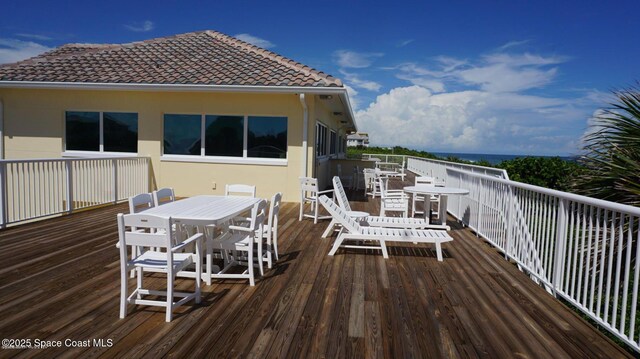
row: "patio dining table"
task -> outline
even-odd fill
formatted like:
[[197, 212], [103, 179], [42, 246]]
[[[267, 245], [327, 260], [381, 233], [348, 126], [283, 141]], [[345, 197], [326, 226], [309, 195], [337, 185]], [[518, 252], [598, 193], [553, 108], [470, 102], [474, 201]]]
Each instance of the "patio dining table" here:
[[464, 195], [469, 194], [469, 190], [455, 187], [444, 187], [425, 185], [416, 185], [404, 187], [404, 192], [410, 193], [414, 195], [419, 194], [424, 195], [424, 212], [425, 218], [431, 223], [429, 214], [431, 206], [431, 195], [440, 195], [440, 204], [438, 214], [439, 224], [446, 224], [447, 204], [448, 195]]
[[[230, 276], [227, 277], [223, 274], [216, 274], [220, 269], [212, 265], [212, 253], [210, 242], [212, 239], [211, 230], [208, 237], [205, 227], [210, 226], [218, 226], [227, 222], [233, 218], [249, 210], [262, 199], [258, 198], [241, 196], [229, 196], [199, 195], [168, 203], [148, 209], [143, 213], [164, 217], [173, 217], [174, 223], [179, 224], [193, 226], [197, 228], [198, 232], [205, 234], [207, 243], [206, 260], [206, 268], [202, 275], [207, 284], [211, 284], [211, 278], [234, 278]], [[189, 277], [195, 277], [195, 272], [184, 271], [179, 273], [180, 276]]]

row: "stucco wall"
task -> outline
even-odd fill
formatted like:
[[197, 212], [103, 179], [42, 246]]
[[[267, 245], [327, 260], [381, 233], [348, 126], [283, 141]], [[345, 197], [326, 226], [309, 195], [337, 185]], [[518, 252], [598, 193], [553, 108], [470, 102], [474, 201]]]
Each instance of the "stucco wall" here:
[[[226, 183], [239, 183], [256, 184], [259, 196], [267, 198], [277, 191], [284, 192], [283, 201], [298, 201], [299, 184], [298, 179], [302, 173], [302, 127], [303, 111], [297, 94], [233, 94], [229, 93], [102, 91], [0, 89], [0, 96], [4, 109], [4, 139], [5, 159], [38, 158], [58, 158], [63, 156], [64, 139], [64, 113], [69, 110], [138, 112], [138, 154], [152, 158], [152, 174], [158, 187], [172, 186], [178, 196], [190, 196], [200, 194], [222, 194]], [[181, 162], [162, 160], [163, 117], [164, 113], [185, 114], [247, 115], [282, 116], [288, 117], [288, 143], [287, 164], [282, 166]], [[337, 126], [334, 120], [331, 124], [331, 113], [312, 96], [306, 96], [309, 109], [308, 148], [308, 175], [314, 176], [321, 171], [314, 167], [315, 122], [320, 119], [328, 125]]]

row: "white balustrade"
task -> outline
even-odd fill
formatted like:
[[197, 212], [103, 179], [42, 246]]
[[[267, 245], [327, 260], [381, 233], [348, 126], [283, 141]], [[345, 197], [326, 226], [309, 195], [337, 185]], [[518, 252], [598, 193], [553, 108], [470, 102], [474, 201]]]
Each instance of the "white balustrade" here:
[[21, 160], [0, 160], [0, 226], [4, 227], [9, 224], [65, 213], [69, 213], [75, 210], [124, 200], [136, 194], [149, 191], [149, 157], [120, 157], [114, 158], [37, 159]]
[[409, 170], [420, 175], [430, 175], [444, 179], [448, 186], [470, 189], [469, 195], [449, 197], [448, 211], [514, 262], [537, 283], [545, 286], [549, 292], [567, 301], [636, 350], [640, 352], [640, 329], [635, 325], [638, 314], [638, 289], [640, 282], [640, 230], [640, 208], [620, 204], [511, 181], [495, 169], [447, 163], [411, 157], [407, 161]]

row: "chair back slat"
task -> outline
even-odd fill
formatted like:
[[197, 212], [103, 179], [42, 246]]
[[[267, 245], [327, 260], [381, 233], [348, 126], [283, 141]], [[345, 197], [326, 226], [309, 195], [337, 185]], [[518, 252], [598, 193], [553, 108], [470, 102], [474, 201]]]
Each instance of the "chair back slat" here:
[[419, 176], [415, 177], [415, 185], [426, 185], [435, 186], [435, 180], [433, 177], [427, 176]]
[[130, 214], [138, 213], [153, 207], [155, 202], [151, 193], [141, 193], [128, 199], [129, 205], [129, 210]]
[[301, 190], [304, 192], [318, 192], [318, 182], [317, 178], [304, 177], [300, 177]]
[[333, 179], [334, 192], [336, 195], [337, 200], [339, 205], [343, 210], [347, 211], [351, 211], [351, 209], [348, 198], [345, 191], [339, 176], [334, 176]]
[[360, 225], [352, 218], [341, 208], [332, 201], [326, 196], [322, 195], [319, 199], [320, 202], [331, 215], [335, 219], [345, 228], [351, 233], [361, 233], [362, 229]]
[[127, 215], [118, 214], [118, 223], [119, 237], [121, 250], [127, 246], [159, 247], [160, 248], [172, 248], [172, 243], [171, 239], [172, 233], [172, 219], [141, 213]]
[[268, 226], [267, 230], [270, 234], [272, 229], [276, 228], [278, 223], [278, 217], [282, 195], [282, 193], [278, 192], [272, 198], [270, 204], [268, 220], [267, 225]]
[[175, 200], [175, 196], [174, 191], [172, 188], [162, 188], [156, 191], [153, 191], [153, 197], [155, 205], [157, 206], [176, 201]]
[[226, 184], [225, 187], [225, 196], [234, 195], [247, 195], [254, 198], [256, 197], [256, 186], [243, 184]]

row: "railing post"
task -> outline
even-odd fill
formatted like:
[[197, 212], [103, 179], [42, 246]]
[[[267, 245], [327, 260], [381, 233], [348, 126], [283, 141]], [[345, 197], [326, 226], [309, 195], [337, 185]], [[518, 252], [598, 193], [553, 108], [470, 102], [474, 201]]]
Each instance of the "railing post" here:
[[3, 160], [0, 164], [0, 228], [5, 228], [7, 224], [8, 220], [8, 215], [7, 210], [8, 212], [7, 197], [7, 164]]
[[112, 170], [113, 176], [113, 204], [117, 203], [119, 197], [118, 196], [118, 166], [117, 159], [113, 159], [112, 161], [113, 171]]
[[65, 161], [66, 173], [67, 197], [66, 195], [67, 205], [67, 212], [71, 213], [74, 209], [73, 202], [74, 197], [73, 194], [73, 173], [72, 160], [67, 159]]
[[556, 292], [559, 288], [562, 282], [562, 277], [564, 273], [562, 269], [563, 269], [565, 261], [565, 256], [567, 232], [568, 210], [568, 200], [564, 199], [559, 200], [558, 214], [555, 239], [556, 239], [554, 252], [555, 256], [554, 266], [553, 268], [552, 287], [553, 295], [556, 296]]
[[511, 255], [510, 252], [511, 243], [513, 238], [513, 225], [514, 209], [515, 196], [514, 191], [512, 186], [508, 185], [509, 193], [509, 202], [507, 210], [507, 230], [505, 242], [505, 259], [508, 260]]
[[[478, 210], [477, 221], [476, 232], [476, 236], [479, 237], [479, 234], [481, 230], [482, 207], [482, 203], [483, 183], [481, 177], [479, 180], [478, 194], [477, 198]], [[461, 202], [461, 200], [458, 201]], [[460, 216], [460, 211], [459, 214]]]

